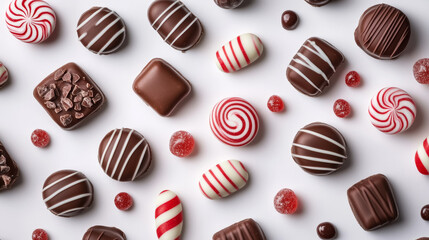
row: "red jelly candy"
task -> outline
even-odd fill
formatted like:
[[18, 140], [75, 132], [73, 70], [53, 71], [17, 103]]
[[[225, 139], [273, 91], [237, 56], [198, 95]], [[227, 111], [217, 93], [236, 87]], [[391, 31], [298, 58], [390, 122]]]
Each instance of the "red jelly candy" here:
[[280, 190], [277, 194], [274, 199], [274, 206], [277, 211], [282, 214], [292, 214], [296, 212], [298, 205], [298, 199], [295, 194], [291, 189], [290, 189], [285, 188]]
[[344, 118], [348, 116], [351, 112], [351, 108], [348, 102], [342, 99], [339, 99], [335, 101], [333, 108], [335, 115], [341, 118]]
[[33, 231], [32, 236], [32, 240], [49, 240], [48, 235], [46, 231], [42, 229], [37, 229]]
[[414, 64], [413, 69], [414, 76], [417, 81], [418, 82], [422, 84], [429, 84], [429, 58], [425, 58], [419, 60]]
[[47, 146], [50, 142], [50, 138], [49, 134], [45, 131], [40, 129], [35, 129], [37, 130], [34, 130], [31, 136], [31, 140], [33, 144], [37, 147], [43, 148]]
[[284, 110], [284, 103], [280, 97], [276, 95], [274, 95], [270, 97], [267, 103], [267, 107], [268, 107], [270, 111], [275, 112], [280, 112]]
[[346, 75], [345, 79], [346, 85], [350, 87], [355, 87], [359, 86], [361, 82], [359, 74], [355, 71], [351, 71]]
[[193, 136], [189, 133], [185, 131], [177, 131], [171, 136], [170, 143], [170, 150], [172, 154], [178, 157], [185, 157], [191, 154], [194, 148], [195, 143], [194, 140]]
[[117, 194], [114, 200], [114, 202], [116, 206], [119, 210], [123, 210], [123, 211], [127, 210], [132, 207], [133, 203], [133, 199], [132, 198], [129, 194], [125, 192], [120, 192], [122, 193]]

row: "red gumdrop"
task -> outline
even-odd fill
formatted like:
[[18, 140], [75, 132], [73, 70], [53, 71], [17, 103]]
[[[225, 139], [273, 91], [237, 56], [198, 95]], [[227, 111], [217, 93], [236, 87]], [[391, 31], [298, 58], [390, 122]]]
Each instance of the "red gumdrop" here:
[[114, 202], [116, 206], [119, 210], [121, 210], [125, 211], [132, 207], [133, 203], [133, 199], [132, 198], [129, 194], [125, 192], [120, 192], [122, 193], [117, 194], [114, 200]]
[[296, 212], [298, 205], [298, 199], [294, 192], [290, 189], [284, 188], [279, 191], [276, 195], [274, 199], [274, 206], [277, 211], [282, 214], [292, 214]]
[[280, 112], [284, 110], [284, 103], [280, 97], [276, 95], [272, 95], [269, 99], [267, 103], [267, 107], [268, 107], [270, 111], [275, 112]]
[[335, 115], [341, 118], [344, 118], [348, 116], [351, 112], [351, 108], [349, 103], [343, 99], [339, 99], [337, 100], [336, 100], [333, 107], [333, 112], [334, 110]]
[[170, 143], [169, 147], [172, 154], [178, 157], [184, 157], [188, 156], [192, 153], [195, 144], [193, 136], [189, 133], [185, 131], [178, 131], [174, 133], [173, 134], [170, 139]]
[[357, 87], [359, 86], [361, 82], [360, 75], [355, 71], [350, 71], [350, 72], [346, 74], [345, 81], [347, 86], [352, 87]]
[[35, 130], [34, 130], [31, 136], [31, 140], [33, 144], [37, 147], [43, 148], [47, 146], [50, 142], [50, 138], [49, 134], [45, 131], [41, 129], [37, 129]]
[[422, 84], [429, 84], [429, 58], [424, 58], [419, 60], [414, 64], [413, 69], [414, 76], [417, 81], [418, 82]]
[[49, 239], [48, 235], [46, 231], [42, 229], [37, 229], [33, 231], [32, 236], [32, 240], [47, 240]]

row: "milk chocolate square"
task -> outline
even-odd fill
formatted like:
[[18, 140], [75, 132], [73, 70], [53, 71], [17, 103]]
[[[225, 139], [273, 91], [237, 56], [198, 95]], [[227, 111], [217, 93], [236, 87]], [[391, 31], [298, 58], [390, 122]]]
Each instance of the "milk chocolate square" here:
[[19, 170], [17, 165], [15, 162], [9, 155], [2, 143], [0, 141], [0, 192], [11, 188], [19, 177]]
[[36, 87], [33, 92], [34, 97], [57, 124], [65, 130], [70, 130], [78, 126], [86, 119], [101, 108], [105, 101], [104, 95], [100, 89], [90, 77], [75, 63], [68, 63], [49, 75], [40, 83]]
[[266, 240], [265, 236], [262, 230], [258, 224], [258, 223], [253, 220], [254, 219], [249, 218], [241, 221], [221, 230], [213, 235], [213, 240]]
[[378, 174], [369, 177], [357, 183], [348, 189], [347, 193], [350, 206], [358, 222], [364, 230], [368, 231], [370, 230], [374, 230], [387, 224], [395, 221], [399, 215], [395, 198], [388, 180], [383, 174]]
[[163, 59], [155, 58], [148, 63], [134, 81], [133, 88], [136, 94], [138, 95], [161, 116], [169, 116], [182, 100], [186, 98], [191, 91], [191, 85], [181, 74]]

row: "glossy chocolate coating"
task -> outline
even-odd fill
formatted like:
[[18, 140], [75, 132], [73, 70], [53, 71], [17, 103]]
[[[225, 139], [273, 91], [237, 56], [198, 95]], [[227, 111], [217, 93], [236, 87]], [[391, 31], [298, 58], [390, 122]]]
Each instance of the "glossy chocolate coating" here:
[[360, 18], [358, 26], [355, 31], [355, 40], [358, 46], [371, 56], [377, 59], [392, 59], [398, 57], [405, 49], [408, 43], [410, 37], [411, 31], [410, 23], [406, 15], [398, 9], [386, 4], [378, 4], [367, 9]]
[[1, 142], [0, 143], [0, 192], [4, 190], [6, 190], [12, 188], [14, 184], [19, 177], [19, 171], [18, 167], [16, 163], [10, 156]]
[[284, 29], [289, 30], [295, 29], [298, 24], [298, 16], [294, 11], [288, 10], [286, 11], [284, 11], [281, 18], [282, 25]]
[[319, 96], [327, 86], [329, 86], [330, 79], [340, 65], [344, 61], [344, 57], [341, 52], [331, 45], [331, 44], [320, 38], [312, 37], [307, 40], [299, 50], [290, 63], [286, 71], [286, 75], [290, 83], [300, 92], [309, 96]]
[[327, 175], [341, 168], [344, 163], [347, 159], [347, 149], [346, 142], [340, 132], [330, 125], [323, 123], [317, 122], [307, 125], [299, 130], [294, 139], [291, 150], [293, 159], [303, 170], [311, 174], [318, 175]]
[[93, 199], [93, 188], [91, 182], [87, 179], [85, 175], [80, 172], [73, 170], [61, 170], [50, 175], [45, 181], [43, 186], [42, 195], [47, 208], [55, 215], [63, 217], [72, 217], [82, 212], [91, 206]]
[[319, 7], [327, 4], [332, 0], [305, 0], [306, 2], [315, 7]]
[[215, 3], [220, 7], [226, 9], [231, 9], [239, 7], [244, 1], [245, 0], [214, 0]]
[[191, 85], [181, 74], [163, 59], [155, 58], [150, 61], [136, 78], [133, 84], [133, 88], [136, 94], [138, 95], [161, 116], [169, 116], [182, 100], [186, 98], [191, 91]]
[[317, 232], [318, 236], [322, 239], [331, 239], [335, 238], [336, 234], [337, 234], [336, 231], [335, 227], [332, 223], [326, 222], [322, 222], [324, 223], [320, 223], [317, 227]]
[[420, 237], [422, 238], [418, 238], [417, 240], [429, 240], [429, 237]]
[[181, 51], [187, 51], [199, 42], [203, 34], [203, 28], [200, 22], [181, 1], [175, 0], [155, 0], [150, 6], [148, 10], [148, 17], [151, 25], [159, 34], [165, 42], [174, 48]]
[[249, 218], [241, 221], [221, 230], [213, 235], [213, 240], [266, 240], [265, 236], [262, 230], [258, 224], [253, 219]]
[[85, 47], [96, 54], [108, 54], [118, 50], [125, 40], [126, 34], [126, 30], [125, 25], [121, 17], [113, 11], [104, 7], [94, 7], [83, 13], [78, 22], [77, 29], [78, 38]]
[[126, 240], [126, 237], [124, 233], [119, 229], [114, 227], [110, 227], [102, 226], [97, 225], [90, 228], [87, 231], [84, 235], [82, 239], [83, 240]]
[[426, 206], [422, 207], [421, 212], [421, 218], [426, 221], [429, 221], [429, 205], [424, 205]]
[[144, 137], [138, 132], [132, 129], [126, 128], [116, 129], [109, 132], [102, 140], [99, 147], [98, 156], [100, 165], [106, 174], [112, 178], [119, 181], [132, 181], [138, 178], [148, 171], [152, 161], [150, 146]]
[[36, 86], [33, 92], [34, 97], [57, 124], [65, 130], [70, 130], [79, 126], [82, 122], [101, 108], [105, 101], [104, 95], [100, 88], [95, 83], [76, 63], [68, 63], [52, 73]]
[[347, 194], [349, 203], [356, 219], [363, 229], [367, 231], [374, 230], [392, 222], [396, 221], [399, 215], [395, 198], [388, 179], [383, 174], [376, 174], [365, 179], [357, 183], [348, 189]]

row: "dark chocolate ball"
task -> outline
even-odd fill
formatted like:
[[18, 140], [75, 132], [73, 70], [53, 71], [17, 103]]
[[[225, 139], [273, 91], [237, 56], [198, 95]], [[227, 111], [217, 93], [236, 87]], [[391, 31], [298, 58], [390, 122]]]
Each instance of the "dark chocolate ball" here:
[[288, 10], [286, 11], [284, 11], [281, 18], [282, 25], [284, 29], [289, 30], [295, 29], [298, 23], [298, 16], [294, 11]]
[[304, 0], [308, 3], [313, 6], [318, 7], [325, 5], [331, 1], [332, 0]]
[[336, 230], [333, 224], [328, 222], [323, 222], [317, 226], [317, 232], [318, 236], [322, 239], [333, 239], [336, 235]]
[[423, 206], [421, 210], [421, 216], [423, 220], [428, 221], [429, 221], [429, 204], [424, 206]]
[[226, 9], [231, 9], [239, 7], [244, 1], [245, 0], [214, 0], [215, 3], [220, 7]]

